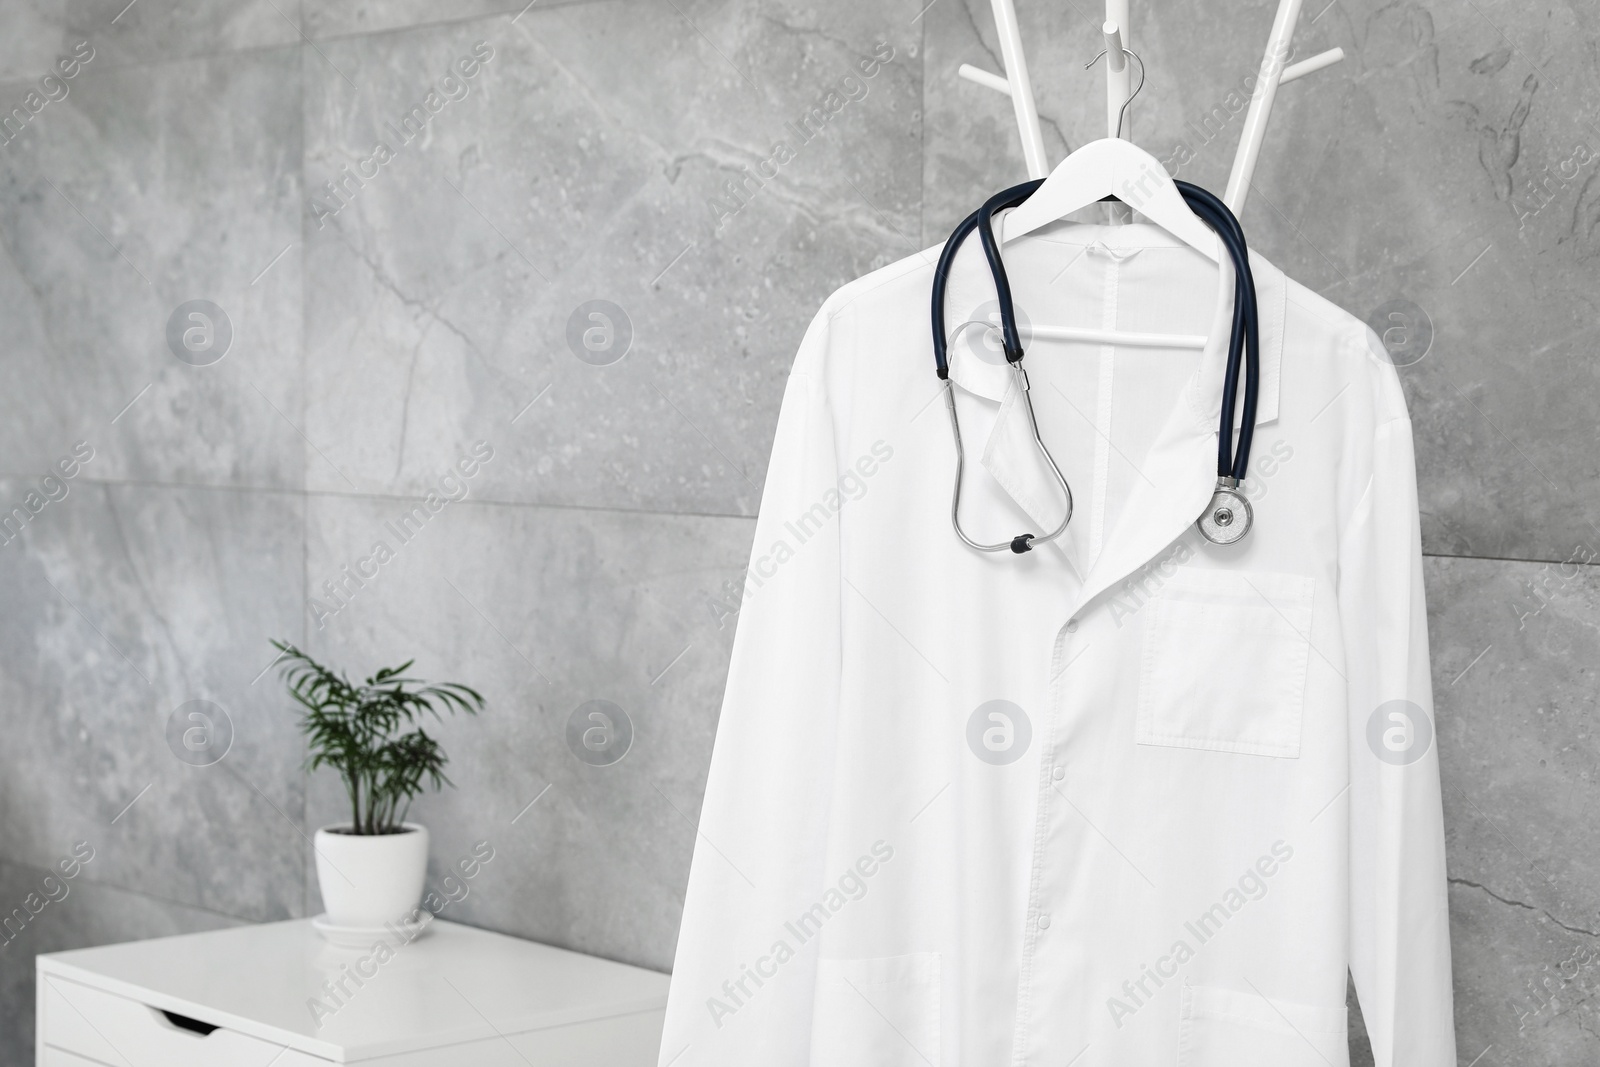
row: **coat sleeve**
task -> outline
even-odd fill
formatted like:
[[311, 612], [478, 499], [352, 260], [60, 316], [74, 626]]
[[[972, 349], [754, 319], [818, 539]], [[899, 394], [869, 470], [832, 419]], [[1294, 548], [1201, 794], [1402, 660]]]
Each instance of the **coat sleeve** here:
[[1345, 524], [1340, 552], [1339, 595], [1346, 651], [1350, 750], [1350, 965], [1377, 1067], [1452, 1067], [1455, 1063], [1446, 871], [1438, 754], [1433, 719], [1427, 625], [1411, 427], [1394, 370], [1383, 367], [1369, 445], [1362, 441], [1369, 478]]
[[660, 1064], [676, 1066], [781, 1067], [807, 1064], [816, 947], [800, 947], [784, 927], [814, 900], [823, 875], [840, 675], [840, 554], [837, 516], [817, 526], [805, 518], [838, 486], [834, 421], [822, 380], [830, 327], [824, 310], [809, 329], [786, 387], [762, 498], [694, 850], [669, 997]]

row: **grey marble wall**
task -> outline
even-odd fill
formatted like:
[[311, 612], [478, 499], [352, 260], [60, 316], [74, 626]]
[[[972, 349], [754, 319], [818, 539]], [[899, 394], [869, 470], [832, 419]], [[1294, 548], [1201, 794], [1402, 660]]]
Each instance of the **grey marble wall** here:
[[[335, 783], [299, 771], [303, 753], [266, 641], [282, 636], [360, 672], [416, 655], [423, 675], [469, 681], [490, 699], [485, 716], [442, 728], [458, 787], [417, 805], [434, 836], [434, 878], [483, 838], [497, 854], [447, 916], [658, 968], [669, 966], [732, 630], [716, 605], [744, 565], [783, 380], [800, 334], [819, 302], [841, 283], [938, 240], [980, 194], [1024, 176], [1006, 101], [953, 76], [961, 61], [999, 68], [987, 6], [978, 0], [585, 2], [242, 0], [0, 0], [0, 116], [22, 107], [0, 148], [1, 508], [38, 509], [0, 557], [0, 886], [7, 910], [80, 841], [95, 850], [70, 892], [0, 951], [0, 1065], [30, 1062], [32, 955], [63, 947], [316, 913], [306, 834], [340, 815]], [[1342, 45], [1346, 63], [1285, 89], [1244, 219], [1255, 248], [1358, 316], [1400, 299], [1427, 314], [1432, 347], [1403, 373], [1417, 435], [1446, 805], [1462, 1063], [1591, 1063], [1599, 1052], [1600, 899], [1593, 666], [1600, 662], [1600, 498], [1595, 441], [1600, 141], [1595, 4], [1527, 11], [1512, 3], [1313, 0], [1300, 20], [1299, 55]], [[1227, 95], [1258, 64], [1273, 4], [1135, 3], [1134, 36], [1151, 76], [1134, 109], [1134, 137], [1193, 181], [1221, 188], [1241, 123]], [[1019, 3], [1053, 158], [1100, 133], [1103, 121], [1095, 10]], [[613, 700], [633, 722], [633, 751], [612, 767], [579, 763], [565, 745], [567, 717], [588, 699]], [[176, 709], [198, 699], [224, 708], [234, 739], [226, 760], [201, 768], [175, 759], [165, 733]], [[791, 128], [875, 50], [893, 56], [808, 140]], [[396, 551], [374, 577], [338, 600], [324, 590], [382, 539]], [[466, 488], [401, 544], [389, 527], [440, 484]], [[580, 307], [603, 299], [621, 310], [609, 347], [584, 348]], [[200, 299], [226, 328], [182, 342], [187, 303]], [[493, 453], [470, 480], [443, 481], [474, 447]], [[40, 82], [66, 54], [73, 77]]]

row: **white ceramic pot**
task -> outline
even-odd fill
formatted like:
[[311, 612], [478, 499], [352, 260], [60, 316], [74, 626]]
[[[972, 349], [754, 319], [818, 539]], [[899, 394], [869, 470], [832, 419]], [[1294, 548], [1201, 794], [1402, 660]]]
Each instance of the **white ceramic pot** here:
[[313, 840], [317, 874], [328, 923], [343, 927], [376, 928], [411, 917], [419, 903], [424, 886], [430, 838], [426, 827], [405, 822], [403, 832], [384, 835], [355, 835], [347, 832], [349, 823], [318, 829]]

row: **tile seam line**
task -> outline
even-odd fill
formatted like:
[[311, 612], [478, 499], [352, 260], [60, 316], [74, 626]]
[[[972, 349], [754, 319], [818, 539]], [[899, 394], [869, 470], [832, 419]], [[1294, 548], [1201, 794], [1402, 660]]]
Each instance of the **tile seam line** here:
[[928, 190], [927, 158], [928, 148], [927, 140], [928, 88], [927, 65], [927, 21], [921, 21], [917, 60], [918, 64], [920, 117], [918, 124], [918, 163], [919, 167], [918, 208], [918, 245], [922, 248], [928, 247], [927, 236], [927, 212]]
[[[210, 60], [252, 56], [303, 46], [304, 42], [296, 40], [278, 43], [257, 45], [240, 48], [179, 55], [124, 63], [100, 63], [99, 58], [103, 53], [97, 50], [95, 58], [83, 67], [73, 81], [90, 73], [129, 72]], [[55, 72], [46, 64], [31, 76], [19, 75], [0, 78], [0, 94], [13, 90], [24, 90], [36, 86], [41, 78]], [[86, 35], [75, 33], [69, 36], [78, 40], [88, 40]]]
[[[264, 494], [269, 495], [380, 501], [421, 502], [426, 494], [382, 493], [359, 493], [339, 490], [166, 481], [162, 480], [75, 478], [77, 484], [116, 487], [175, 489]], [[622, 507], [606, 505], [468, 497], [452, 503], [494, 507], [583, 511], [632, 515], [697, 518], [756, 520], [760, 515], [729, 512]], [[1426, 559], [1455, 559], [1513, 563], [1565, 565], [1569, 563], [1584, 567], [1600, 567], [1600, 556], [1593, 562], [1541, 557], [1514, 557], [1424, 551], [1421, 556]], [[0, 472], [0, 480], [32, 481], [38, 472], [22, 473]]]
[[[309, 402], [307, 388], [310, 378], [308, 367], [310, 323], [306, 310], [310, 305], [312, 284], [306, 261], [310, 229], [304, 203], [300, 212], [298, 237], [301, 243], [299, 282], [298, 379], [296, 383], [299, 405], [296, 416], [301, 426], [306, 425]], [[301, 554], [299, 561], [302, 604], [311, 605], [315, 578], [311, 572], [311, 515], [303, 482], [305, 470], [310, 466], [309, 439], [304, 437], [300, 448], [302, 484], [296, 494], [301, 504], [300, 518]], [[299, 193], [307, 195], [311, 152], [306, 136], [307, 96], [306, 54], [303, 44], [293, 68], [299, 123]], [[303, 848], [296, 851], [300, 866], [297, 879], [302, 916], [311, 914], [314, 859], [309, 863]], [[311, 773], [302, 763], [299, 774], [300, 828], [309, 823]], [[300, 621], [300, 648], [311, 648], [309, 611], [302, 610], [297, 613]], [[305, 6], [302, 0], [295, 11], [297, 32], [304, 32]], [[311, 747], [303, 732], [297, 731], [302, 760]]]
[[[285, 487], [178, 482], [140, 479], [125, 480], [75, 477], [72, 484], [112, 487], [210, 491], [232, 493], [256, 493], [273, 496], [423, 503], [427, 491], [415, 494], [393, 493], [364, 493], [325, 489], [302, 489]], [[670, 517], [755, 520], [758, 515], [727, 512], [683, 510], [586, 504], [467, 497], [451, 503], [491, 507], [584, 511], [630, 515], [646, 515]], [[0, 473], [0, 480], [35, 481], [39, 475], [35, 472], [30, 474]]]
[[1577, 560], [1535, 557], [1510, 557], [1486, 555], [1473, 555], [1450, 553], [1440, 553], [1422, 552], [1424, 559], [1455, 559], [1479, 561], [1562, 566], [1569, 564], [1585, 567], [1600, 568], [1600, 556], [1593, 562], [1581, 562]]
[[630, 3], [632, 0], [537, 0], [535, 4], [513, 3], [501, 8], [458, 17], [432, 20], [378, 29], [361, 30], [318, 37], [307, 35], [313, 43], [334, 42], [396, 35], [417, 30], [462, 25], [513, 16], [526, 9], [530, 16], [546, 10]]
[[[98, 71], [129, 71], [178, 64], [247, 56], [307, 46], [307, 41], [297, 38], [292, 40], [177, 54], [122, 63], [90, 64], [84, 69]], [[506, 7], [465, 16], [420, 22], [378, 29], [360, 30], [317, 37], [306, 34], [308, 40], [315, 44], [385, 37], [418, 30], [461, 25], [498, 19], [517, 14], [526, 4], [514, 4]], [[627, 2], [621, 0], [539, 0], [529, 15], [545, 10], [595, 6]], [[0, 91], [36, 85], [39, 78], [52, 71], [46, 65], [33, 75], [19, 75], [0, 78]], [[75, 27], [73, 32], [65, 36], [87, 41], [90, 34]], [[307, 28], [302, 24], [297, 29], [304, 34]], [[111, 42], [102, 40], [103, 45], [109, 46]]]
[[[82, 881], [72, 880], [77, 884], [136, 896], [144, 899], [239, 922], [245, 924], [260, 924], [286, 920], [278, 919], [264, 919], [240, 915], [197, 904], [187, 902], [138, 889], [116, 882], [98, 880], [86, 877]], [[41, 867], [32, 863], [0, 857], [0, 865], [61, 877], [54, 868]], [[305, 916], [289, 916], [288, 920], [301, 918]]]

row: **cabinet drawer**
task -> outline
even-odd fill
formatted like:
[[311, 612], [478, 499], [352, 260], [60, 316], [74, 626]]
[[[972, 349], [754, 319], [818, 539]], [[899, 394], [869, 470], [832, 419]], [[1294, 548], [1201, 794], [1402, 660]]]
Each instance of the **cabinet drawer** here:
[[72, 1055], [58, 1062], [77, 1067], [81, 1056], [96, 1063], [143, 1067], [324, 1067], [329, 1062], [263, 1040], [220, 1027], [204, 1034], [173, 1024], [162, 1012], [142, 1003], [52, 975], [41, 974], [38, 986], [41, 1045]]

